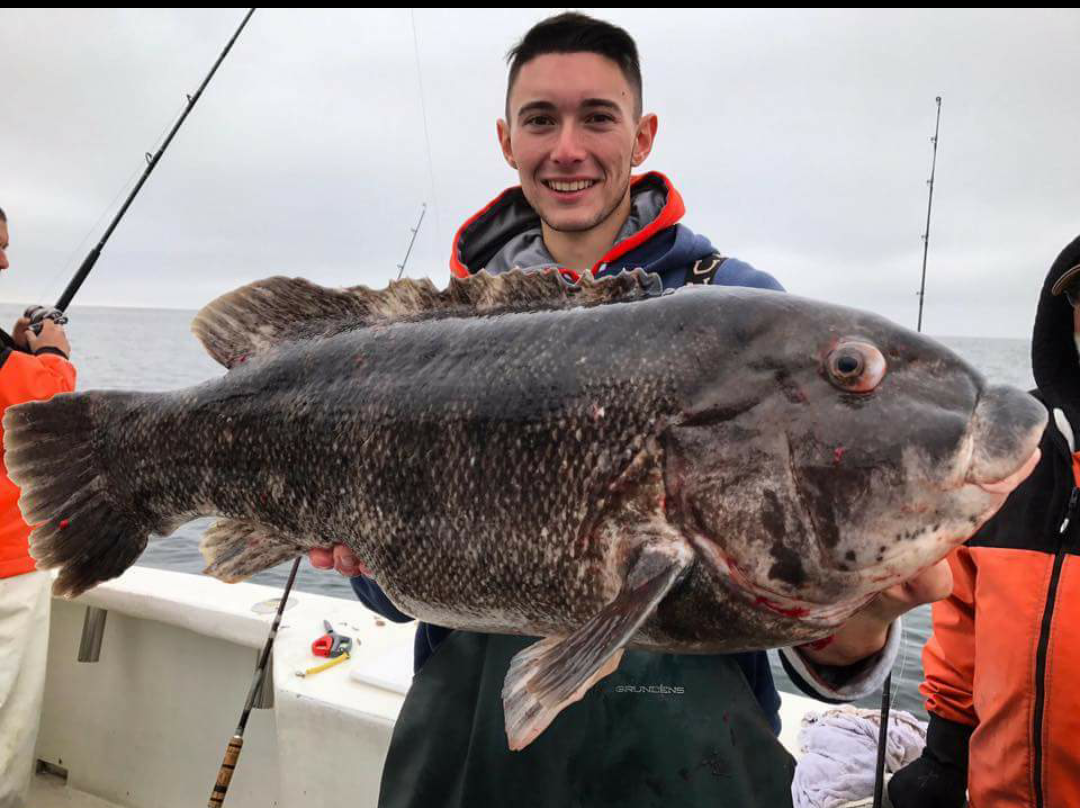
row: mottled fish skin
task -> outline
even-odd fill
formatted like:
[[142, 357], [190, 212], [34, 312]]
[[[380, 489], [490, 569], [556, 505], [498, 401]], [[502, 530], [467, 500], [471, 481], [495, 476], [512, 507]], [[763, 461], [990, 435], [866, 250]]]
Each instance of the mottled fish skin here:
[[[1013, 472], [1034, 452], [1046, 418], [1041, 406], [1018, 390], [988, 387], [979, 374], [938, 344], [871, 315], [775, 292], [703, 287], [602, 306], [387, 321], [315, 334], [247, 356], [221, 353], [234, 368], [224, 377], [184, 391], [157, 395], [91, 394], [95, 456], [108, 474], [106, 497], [134, 522], [162, 534], [191, 518], [213, 514], [248, 523], [266, 564], [311, 547], [347, 543], [401, 611], [437, 625], [481, 631], [564, 637], [615, 598], [643, 546], [690, 544], [697, 560], [639, 631], [630, 646], [704, 654], [787, 645], [827, 634], [883, 588], [934, 562], [991, 515], [1005, 499], [969, 481], [974, 473]], [[866, 394], [839, 389], [830, 379], [826, 361], [835, 348], [854, 339], [877, 347], [889, 367], [880, 386]], [[36, 552], [59, 564], [58, 512], [40, 512], [31, 514], [52, 521]], [[9, 418], [15, 428], [39, 409]], [[104, 566], [117, 575], [127, 555]], [[27, 449], [18, 444], [16, 479]]]
[[464, 628], [534, 633], [586, 620], [618, 592], [622, 574], [640, 539], [632, 531], [615, 537], [598, 528], [624, 498], [642, 495], [633, 478], [653, 472], [649, 509], [657, 513], [663, 496], [658, 435], [678, 409], [680, 379], [659, 344], [669, 336], [668, 317], [644, 322], [626, 306], [394, 324], [292, 345], [266, 360], [248, 360], [219, 381], [145, 401], [120, 415], [104, 462], [117, 470], [112, 482], [154, 513], [213, 514], [261, 523], [307, 547], [342, 541], [355, 550], [400, 608], [423, 619]]

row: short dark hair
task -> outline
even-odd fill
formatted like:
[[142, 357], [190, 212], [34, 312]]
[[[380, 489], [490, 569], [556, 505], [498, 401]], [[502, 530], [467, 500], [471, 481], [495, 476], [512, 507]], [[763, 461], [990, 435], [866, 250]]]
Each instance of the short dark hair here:
[[539, 56], [554, 53], [594, 53], [609, 59], [617, 64], [635, 94], [634, 115], [640, 117], [642, 110], [642, 82], [638, 51], [635, 41], [625, 30], [610, 23], [575, 12], [567, 12], [543, 20], [532, 27], [508, 53], [506, 58], [510, 66], [506, 96], [506, 112], [508, 122], [510, 93], [520, 71], [525, 64]]
[[4, 213], [3, 209], [0, 209], [0, 221], [7, 222], [7, 218], [5, 213]]

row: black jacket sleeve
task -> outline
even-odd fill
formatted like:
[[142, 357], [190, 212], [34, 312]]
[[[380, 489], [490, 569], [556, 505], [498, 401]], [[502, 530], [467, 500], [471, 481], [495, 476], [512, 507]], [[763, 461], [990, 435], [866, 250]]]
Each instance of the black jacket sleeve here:
[[974, 727], [947, 720], [931, 713], [927, 736], [927, 743], [922, 756], [895, 774], [888, 784], [888, 799], [893, 808], [960, 808], [966, 804], [966, 796], [969, 742]]
[[350, 582], [359, 600], [368, 608], [393, 622], [402, 623], [408, 622], [414, 619], [398, 610], [373, 579], [361, 575], [350, 578]]

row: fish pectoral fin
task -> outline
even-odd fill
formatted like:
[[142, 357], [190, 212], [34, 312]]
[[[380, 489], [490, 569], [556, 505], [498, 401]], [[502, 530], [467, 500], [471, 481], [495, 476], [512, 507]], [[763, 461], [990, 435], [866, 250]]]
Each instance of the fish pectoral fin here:
[[228, 583], [237, 583], [257, 573], [293, 559], [306, 549], [296, 539], [257, 522], [225, 518], [214, 522], [204, 535], [200, 543], [200, 550], [207, 564], [204, 573]]
[[672, 542], [645, 548], [632, 568], [619, 595], [583, 626], [566, 638], [549, 638], [538, 642], [520, 652], [512, 659], [503, 688], [505, 723], [510, 749], [516, 751], [524, 748], [539, 736], [563, 709], [582, 698], [595, 683], [618, 668], [625, 645], [692, 564], [694, 555], [686, 544]]

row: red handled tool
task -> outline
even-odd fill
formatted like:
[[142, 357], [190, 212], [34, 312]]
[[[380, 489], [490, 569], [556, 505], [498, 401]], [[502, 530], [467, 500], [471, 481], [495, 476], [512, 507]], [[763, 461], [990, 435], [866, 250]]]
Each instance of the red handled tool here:
[[312, 651], [314, 655], [332, 658], [336, 658], [351, 651], [353, 642], [351, 637], [339, 634], [334, 631], [329, 621], [324, 621], [324, 626], [328, 632], [313, 642]]

